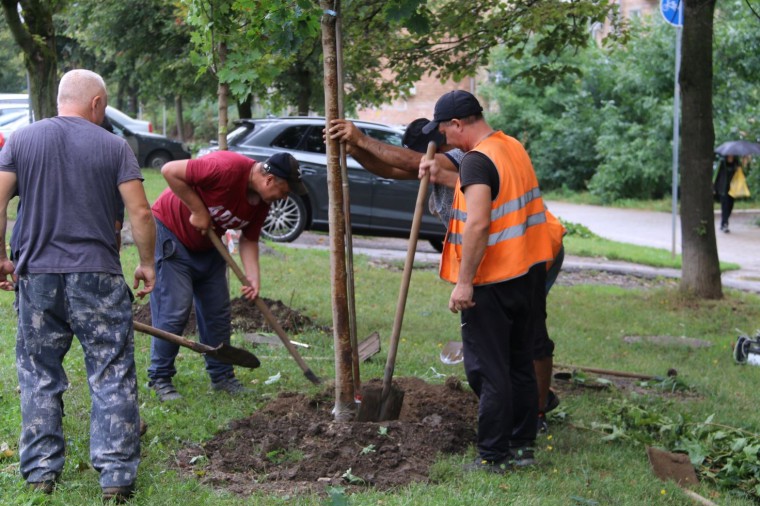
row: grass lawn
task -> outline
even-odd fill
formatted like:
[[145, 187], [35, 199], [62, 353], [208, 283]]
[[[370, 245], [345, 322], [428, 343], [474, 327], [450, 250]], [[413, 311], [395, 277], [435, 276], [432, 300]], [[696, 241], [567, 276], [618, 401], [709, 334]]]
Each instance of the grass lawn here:
[[[182, 402], [162, 405], [148, 392], [146, 370], [149, 359], [149, 337], [135, 335], [142, 417], [151, 425], [143, 443], [137, 495], [132, 505], [236, 505], [240, 504], [367, 505], [446, 505], [481, 504], [540, 505], [689, 505], [693, 503], [674, 484], [660, 482], [650, 471], [643, 445], [636, 443], [633, 429], [619, 429], [611, 439], [609, 427], [621, 405], [649, 410], [648, 424], [656, 426], [653, 414], [700, 424], [714, 414], [711, 424], [745, 428], [756, 441], [760, 420], [755, 396], [760, 367], [734, 365], [731, 350], [739, 329], [751, 333], [760, 325], [760, 297], [728, 290], [723, 301], [702, 301], [685, 298], [671, 289], [637, 289], [587, 285], [555, 286], [548, 299], [550, 333], [557, 344], [555, 362], [660, 375], [670, 368], [677, 368], [679, 380], [694, 390], [688, 395], [665, 396], [652, 389], [642, 396], [580, 388], [563, 398], [558, 417], [551, 420], [551, 434], [539, 438], [538, 468], [502, 476], [463, 473], [460, 466], [468, 457], [447, 457], [433, 467], [432, 483], [413, 485], [385, 493], [370, 491], [345, 497], [330, 498], [325, 494], [298, 497], [266, 496], [239, 497], [202, 486], [194, 479], [182, 479], [168, 467], [176, 451], [187, 444], [200, 444], [234, 420], [248, 416], [281, 391], [315, 392], [322, 389], [309, 383], [283, 348], [265, 349], [262, 368], [238, 371], [238, 377], [256, 391], [240, 400], [212, 393], [200, 357], [184, 349], [178, 359], [177, 387], [186, 394]], [[100, 496], [96, 473], [89, 465], [88, 442], [89, 397], [80, 346], [73, 345], [65, 364], [71, 386], [64, 397], [66, 409], [67, 464], [58, 490], [49, 497], [25, 491], [18, 470], [19, 403], [14, 360], [15, 320], [11, 293], [0, 293], [0, 380], [0, 482], [1, 504], [99, 504]], [[451, 286], [439, 280], [434, 269], [417, 269], [411, 284], [395, 375], [421, 377], [431, 382], [443, 382], [438, 373], [464, 378], [462, 366], [445, 366], [437, 359], [442, 345], [458, 337], [458, 319], [445, 308]], [[327, 251], [291, 249], [273, 244], [275, 254], [262, 256], [263, 296], [280, 300], [323, 325], [331, 325], [330, 269]], [[380, 331], [385, 349], [392, 325], [401, 272], [382, 268], [360, 256], [355, 259], [358, 336]], [[309, 329], [291, 338], [312, 345], [299, 353], [319, 376], [332, 379], [332, 335]], [[624, 342], [623, 336], [668, 336], [698, 338], [713, 344], [704, 348]], [[721, 505], [750, 505], [756, 503], [705, 483], [696, 490]], [[362, 378], [382, 378], [384, 355], [362, 366]], [[124, 272], [131, 273], [137, 257], [133, 246], [123, 251]], [[279, 373], [281, 379], [268, 385], [265, 380]], [[239, 284], [233, 279], [231, 292], [239, 294]], [[232, 344], [244, 346], [239, 335]]]

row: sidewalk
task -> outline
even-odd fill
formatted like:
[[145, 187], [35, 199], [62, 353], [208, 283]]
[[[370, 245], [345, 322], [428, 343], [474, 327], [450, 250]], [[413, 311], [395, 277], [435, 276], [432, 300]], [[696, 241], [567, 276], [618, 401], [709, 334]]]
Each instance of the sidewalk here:
[[[671, 251], [673, 243], [673, 223], [671, 214], [667, 213], [552, 202], [546, 202], [548, 209], [564, 221], [582, 224], [601, 237], [620, 242], [653, 247]], [[715, 219], [719, 260], [739, 264], [741, 269], [724, 273], [722, 277], [722, 286], [760, 293], [760, 228], [755, 223], [760, 217], [760, 210], [734, 211], [731, 215], [729, 234], [719, 232], [719, 213]], [[603, 261], [574, 257], [567, 257], [564, 264], [569, 268], [591, 268], [611, 272], [630, 273], [645, 276], [681, 277], [680, 270], [655, 268], [622, 262]], [[676, 218], [675, 237], [676, 253], [681, 254], [681, 240], [680, 219]]]

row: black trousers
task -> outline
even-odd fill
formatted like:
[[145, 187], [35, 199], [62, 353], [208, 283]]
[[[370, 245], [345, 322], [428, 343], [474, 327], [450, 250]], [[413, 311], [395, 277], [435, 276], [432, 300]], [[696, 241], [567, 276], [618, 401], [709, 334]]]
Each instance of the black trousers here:
[[732, 212], [734, 205], [734, 198], [727, 193], [720, 195], [721, 211], [721, 226], [728, 226], [730, 216]]
[[461, 317], [465, 372], [470, 385], [479, 398], [477, 446], [482, 459], [496, 462], [510, 456], [510, 449], [533, 444], [536, 436], [538, 408], [537, 388], [533, 364], [533, 341], [544, 320], [546, 271], [544, 262], [532, 267], [526, 275], [505, 282], [475, 287], [473, 298], [476, 306], [462, 312]]

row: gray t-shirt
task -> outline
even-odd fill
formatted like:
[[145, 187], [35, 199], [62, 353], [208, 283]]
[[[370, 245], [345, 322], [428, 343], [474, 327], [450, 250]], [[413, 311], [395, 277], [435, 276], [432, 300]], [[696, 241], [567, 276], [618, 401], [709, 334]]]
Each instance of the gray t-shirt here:
[[[440, 184], [433, 184], [431, 194], [429, 201], [429, 209], [431, 213], [438, 216], [446, 227], [448, 227], [454, 195], [454, 189]], [[444, 153], [455, 166], [458, 170], [462, 160], [466, 153], [459, 149], [454, 149]]]
[[15, 264], [17, 274], [42, 273], [102, 272], [116, 274], [122, 273], [117, 247], [114, 226], [120, 204], [119, 184], [142, 177], [135, 157], [125, 140], [82, 118], [60, 116], [42, 120], [15, 132], [0, 153], [0, 171], [16, 172], [18, 191], [22, 208], [15, 231], [17, 235], [12, 241], [18, 255]]

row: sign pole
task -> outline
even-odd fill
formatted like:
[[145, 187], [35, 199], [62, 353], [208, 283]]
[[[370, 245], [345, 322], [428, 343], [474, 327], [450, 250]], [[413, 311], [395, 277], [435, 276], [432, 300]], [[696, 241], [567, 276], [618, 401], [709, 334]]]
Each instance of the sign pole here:
[[680, 92], [679, 79], [681, 58], [682, 26], [676, 26], [675, 66], [674, 91], [673, 126], [672, 170], [672, 257], [676, 256], [676, 226], [677, 216], [678, 184], [679, 151], [680, 101]]

